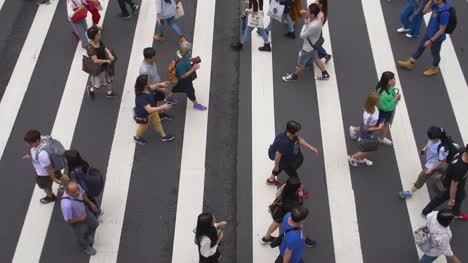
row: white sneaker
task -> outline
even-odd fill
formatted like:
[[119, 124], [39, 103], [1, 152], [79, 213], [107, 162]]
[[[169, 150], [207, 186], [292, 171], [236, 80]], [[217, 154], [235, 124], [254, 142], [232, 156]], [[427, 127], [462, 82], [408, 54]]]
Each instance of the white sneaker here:
[[408, 33], [404, 35], [408, 38], [414, 38], [418, 36], [414, 36]]
[[379, 139], [379, 143], [389, 146], [393, 145], [392, 144], [392, 141], [387, 138], [381, 139], [379, 137], [378, 141]]
[[361, 160], [357, 160], [356, 159], [357, 163], [364, 164], [368, 166], [374, 165], [373, 164], [373, 162], [365, 158]]
[[353, 167], [357, 167], [358, 164], [356, 159], [355, 159], [350, 156], [348, 156], [348, 160], [351, 166], [352, 165]]
[[358, 137], [356, 132], [355, 131], [355, 127], [353, 126], [349, 126], [349, 135], [352, 140], [356, 140]]
[[403, 25], [403, 27], [397, 29], [397, 32], [402, 33], [409, 32], [410, 30], [411, 29], [406, 29]]

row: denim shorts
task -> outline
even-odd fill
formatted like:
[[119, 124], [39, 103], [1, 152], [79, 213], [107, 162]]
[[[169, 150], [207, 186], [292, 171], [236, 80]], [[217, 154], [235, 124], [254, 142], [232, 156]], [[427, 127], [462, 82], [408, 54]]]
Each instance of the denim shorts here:
[[315, 50], [308, 52], [302, 49], [301, 50], [299, 53], [298, 62], [298, 66], [307, 67], [311, 65], [317, 58], [318, 60], [318, 52], [319, 51]]

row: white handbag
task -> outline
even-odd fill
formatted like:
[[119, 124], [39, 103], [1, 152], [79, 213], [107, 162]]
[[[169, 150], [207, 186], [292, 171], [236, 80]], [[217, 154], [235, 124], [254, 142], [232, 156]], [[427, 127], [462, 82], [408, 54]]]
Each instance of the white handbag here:
[[184, 9], [182, 3], [183, 2], [179, 2], [178, 4], [177, 2], [176, 8], [176, 12], [175, 19], [179, 19], [180, 17], [184, 16]]
[[275, 0], [272, 0], [267, 14], [273, 19], [278, 20], [276, 21], [282, 22], [282, 18], [284, 11], [285, 6], [284, 5], [280, 5], [280, 3]]
[[264, 16], [263, 12], [261, 11], [260, 11], [255, 14], [249, 13], [248, 15], [248, 19], [247, 26], [255, 28], [263, 28], [264, 26], [263, 20]]

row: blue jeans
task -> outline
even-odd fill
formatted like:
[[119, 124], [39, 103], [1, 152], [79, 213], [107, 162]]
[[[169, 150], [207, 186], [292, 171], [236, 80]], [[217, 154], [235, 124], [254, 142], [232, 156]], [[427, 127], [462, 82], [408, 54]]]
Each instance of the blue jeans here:
[[183, 34], [179, 26], [177, 25], [175, 17], [170, 17], [172, 18], [165, 19], [161, 19], [160, 22], [162, 22], [158, 25], [157, 26], [157, 34], [161, 36], [165, 35], [164, 34], [164, 24], [167, 22], [169, 26], [170, 27], [171, 27], [176, 34], [178, 38], [183, 37]]
[[[244, 45], [246, 45], [249, 40], [251, 36], [251, 32], [252, 32], [254, 28], [252, 27], [247, 26], [245, 29], [243, 36], [240, 42]], [[268, 44], [269, 42], [268, 36], [264, 28], [258, 28], [258, 31], [261, 35], [263, 39], [265, 44]]]
[[412, 20], [408, 20], [413, 13], [415, 11], [413, 5], [410, 3], [408, 3], [403, 10], [400, 15], [400, 18], [401, 22], [406, 29], [410, 29], [409, 33], [413, 36], [418, 36], [420, 31], [420, 29], [423, 19], [423, 15], [422, 13], [415, 16], [414, 16]]
[[[432, 43], [430, 47], [432, 56], [433, 58], [433, 64], [432, 62], [433, 67], [438, 67], [441, 59], [440, 56], [440, 52], [442, 44], [443, 41], [437, 41]], [[416, 51], [412, 56], [416, 61], [423, 53], [425, 49], [424, 44], [426, 41], [430, 39], [426, 34], [421, 39], [419, 43], [418, 47]]]
[[425, 254], [424, 254], [422, 258], [421, 258], [419, 263], [431, 263], [437, 259], [439, 257], [435, 257], [429, 256]]
[[82, 19], [76, 23], [69, 21], [71, 25], [73, 30], [80, 39], [82, 46], [82, 47], [86, 48], [88, 46], [87, 29], [87, 24], [86, 19]]
[[[290, 13], [284, 13], [282, 16], [282, 20], [286, 20], [287, 22], [288, 28], [288, 32], [295, 32], [294, 25], [292, 20], [289, 14]], [[266, 31], [271, 32], [272, 28], [274, 24], [279, 23], [276, 19], [270, 18], [270, 22], [266, 29]]]
[[325, 58], [328, 54], [326, 50], [322, 47], [318, 50], [318, 58], [320, 59]]

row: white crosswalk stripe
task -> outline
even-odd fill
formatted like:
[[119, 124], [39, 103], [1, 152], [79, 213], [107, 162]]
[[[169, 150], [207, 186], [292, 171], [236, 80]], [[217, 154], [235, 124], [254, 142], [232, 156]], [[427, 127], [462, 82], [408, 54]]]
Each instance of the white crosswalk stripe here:
[[[182, 150], [180, 157], [180, 174], [170, 176], [179, 176], [177, 191], [177, 205], [175, 211], [174, 231], [167, 249], [173, 263], [198, 262], [198, 251], [194, 243], [193, 234], [198, 214], [204, 211], [205, 169], [209, 142], [208, 133], [210, 93], [214, 92], [213, 79], [217, 77], [212, 64], [214, 47], [216, 43], [215, 10], [224, 2], [220, 0], [198, 0], [194, 25], [193, 55], [202, 57], [202, 68], [195, 83], [198, 101], [209, 107], [207, 112], [193, 110], [191, 102], [187, 101]], [[119, 262], [119, 252], [123, 242], [123, 232], [131, 179], [137, 160], [133, 138], [136, 126], [132, 118], [135, 99], [134, 84], [142, 58], [142, 49], [153, 45], [156, 12], [153, 0], [141, 0], [141, 6], [130, 51], [129, 62], [121, 66], [126, 68], [125, 82], [113, 136], [107, 169], [106, 186], [103, 193], [101, 206], [105, 211], [103, 222], [97, 230], [94, 244], [97, 254], [89, 258], [90, 263], [110, 263]], [[343, 98], [339, 88], [337, 61], [347, 58], [336, 57], [325, 66], [332, 77], [327, 81], [315, 80], [317, 102], [311, 101], [318, 108], [320, 132], [322, 143], [328, 205], [330, 219], [334, 262], [360, 263], [365, 261], [366, 247], [360, 232], [367, 226], [359, 223], [357, 209], [358, 205], [350, 169], [347, 161], [346, 132], [344, 118]], [[241, 141], [251, 141], [251, 189], [241, 189], [252, 193], [252, 216], [251, 241], [252, 262], [274, 262], [279, 252], [259, 243], [273, 219], [266, 209], [273, 199], [276, 189], [264, 183], [274, 164], [265, 154], [275, 135], [276, 120], [275, 116], [276, 102], [282, 99], [274, 95], [275, 86], [274, 65], [274, 47], [272, 52], [262, 52], [257, 49], [263, 45], [263, 39], [253, 32], [251, 43], [251, 91], [251, 138], [237, 138]], [[407, 107], [408, 101], [397, 70], [391, 44], [380, 0], [361, 0], [373, 61], [378, 75], [385, 71], [392, 71], [402, 95], [391, 131], [394, 153], [402, 188], [405, 189], [413, 183], [421, 169], [416, 138], [422, 135], [416, 133], [411, 121], [414, 117]], [[28, 89], [35, 88], [30, 82], [59, 2], [55, 0], [49, 5], [40, 5], [37, 12], [0, 103], [0, 161], [4, 155]], [[81, 70], [82, 56], [85, 52], [78, 43], [74, 54], [51, 134], [67, 148], [71, 147], [75, 134], [85, 93], [84, 89], [88, 76]], [[33, 191], [12, 259], [16, 263], [33, 263], [48, 260], [41, 257], [49, 228], [54, 224], [51, 219], [54, 206], [38, 203], [43, 191], [36, 186]], [[461, 63], [455, 51], [451, 38], [448, 36], [441, 53], [442, 60], [440, 68], [459, 131], [464, 142], [468, 142], [468, 123], [465, 104], [468, 99], [468, 88]], [[408, 228], [415, 229], [426, 223], [420, 212], [429, 201], [429, 192], [424, 186], [414, 197], [406, 202], [408, 217], [404, 215]], [[333, 27], [326, 24], [323, 29], [323, 35], [326, 40], [324, 47], [332, 54]], [[103, 2], [102, 25], [109, 2]], [[5, 0], [0, 0], [0, 11], [5, 12], [3, 8]], [[268, 10], [270, 1], [265, 1], [263, 10]], [[444, 256], [435, 262], [447, 262]], [[264, 25], [268, 24], [270, 18], [265, 16]], [[422, 256], [422, 251], [409, 251]], [[396, 200], [400, 201], [397, 196], [399, 189], [395, 189]], [[0, 173], [5, 174], [10, 171], [3, 171], [0, 165]], [[320, 74], [319, 70], [315, 66], [315, 73]], [[308, 4], [316, 1], [307, 0]], [[57, 202], [55, 209], [60, 208]]]

